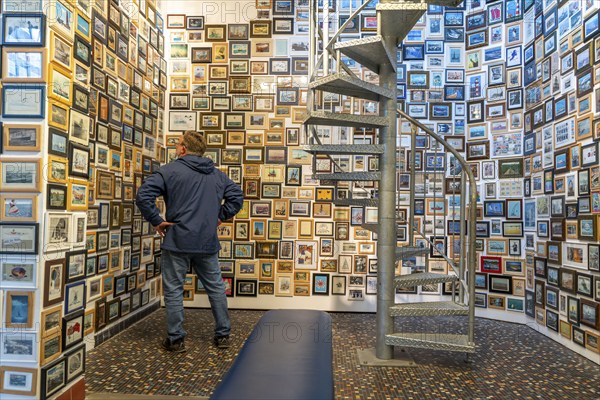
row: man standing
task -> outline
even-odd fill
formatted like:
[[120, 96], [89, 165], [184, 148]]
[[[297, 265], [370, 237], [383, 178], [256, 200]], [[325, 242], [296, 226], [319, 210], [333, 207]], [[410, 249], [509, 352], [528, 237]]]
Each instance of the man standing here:
[[[218, 254], [220, 247], [217, 235], [217, 227], [222, 221], [230, 219], [242, 209], [243, 195], [241, 189], [222, 172], [215, 168], [213, 161], [202, 156], [206, 149], [206, 140], [200, 133], [187, 131], [180, 139], [176, 147], [177, 160], [163, 166], [144, 181], [137, 194], [136, 203], [145, 219], [151, 223], [158, 234], [164, 237], [161, 256], [164, 297], [167, 314], [167, 328], [168, 336], [161, 344], [166, 350], [176, 352], [186, 352], [184, 341], [186, 333], [183, 327], [184, 314], [183, 301], [183, 289], [184, 281], [189, 265], [193, 265], [194, 270], [207, 292], [216, 324], [214, 340], [216, 346], [220, 348], [229, 348], [230, 323], [224, 285], [218, 261]], [[161, 218], [155, 203], [158, 196], [163, 196], [166, 206], [166, 221]]]

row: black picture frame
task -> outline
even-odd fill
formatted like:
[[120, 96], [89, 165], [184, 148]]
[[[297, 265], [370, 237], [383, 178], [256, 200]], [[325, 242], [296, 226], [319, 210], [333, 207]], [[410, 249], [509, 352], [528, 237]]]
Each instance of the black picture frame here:
[[23, 247], [18, 245], [12, 245], [9, 243], [5, 248], [5, 243], [6, 242], [2, 241], [0, 247], [0, 254], [8, 254], [37, 255], [39, 251], [39, 223], [6, 222], [0, 222], [0, 231], [2, 231], [4, 227], [28, 227], [33, 228], [33, 239], [34, 243], [30, 246], [31, 250], [23, 250]]
[[257, 280], [251, 279], [239, 279], [235, 282], [236, 292], [236, 296], [245, 297], [257, 297], [257, 288], [258, 284]]
[[47, 184], [46, 197], [46, 206], [48, 210], [66, 210], [67, 194], [67, 187], [59, 184]]
[[[66, 358], [62, 358], [54, 362], [43, 367], [42, 366], [41, 373], [40, 397], [45, 399], [50, 397], [61, 389], [66, 385]], [[52, 385], [48, 385], [48, 376], [50, 373], [53, 377], [57, 377], [61, 376], [61, 373], [59, 372], [62, 368], [62, 382], [60, 382], [54, 379], [53, 378]]]
[[[61, 333], [62, 337], [62, 350], [64, 351], [67, 349], [74, 347], [83, 341], [84, 336], [83, 332], [84, 320], [84, 310], [81, 310], [74, 313], [64, 316], [62, 320], [62, 329]], [[80, 333], [82, 338], [79, 338], [70, 343], [66, 343], [68, 338], [76, 333]], [[76, 328], [69, 329], [68, 327], [72, 320], [74, 322], [71, 326], [76, 326], [77, 322], [79, 322], [80, 332], [77, 332]]]

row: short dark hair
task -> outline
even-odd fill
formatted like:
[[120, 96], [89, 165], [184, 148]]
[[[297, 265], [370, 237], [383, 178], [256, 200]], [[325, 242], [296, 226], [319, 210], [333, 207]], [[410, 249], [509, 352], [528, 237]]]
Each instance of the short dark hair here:
[[183, 135], [182, 145], [184, 145], [187, 150], [187, 154], [194, 155], [203, 156], [206, 150], [206, 142], [205, 138], [201, 133], [194, 131], [186, 131]]

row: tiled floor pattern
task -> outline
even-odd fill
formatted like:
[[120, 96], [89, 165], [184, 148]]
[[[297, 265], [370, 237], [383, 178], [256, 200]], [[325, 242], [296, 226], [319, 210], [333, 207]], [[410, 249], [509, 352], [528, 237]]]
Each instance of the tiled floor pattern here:
[[[477, 352], [471, 357], [472, 363], [465, 364], [463, 354], [415, 349], [410, 349], [409, 353], [419, 366], [409, 368], [367, 367], [358, 365], [356, 349], [374, 347], [375, 314], [332, 313], [334, 336], [334, 371], [336, 398], [343, 399], [560, 399], [600, 400], [600, 367], [525, 326], [481, 319], [477, 320], [476, 331]], [[244, 341], [263, 312], [232, 310], [232, 348], [218, 351], [212, 344], [213, 320], [209, 310], [186, 310], [187, 354], [172, 354], [164, 351], [158, 346], [164, 335], [165, 311], [161, 309], [91, 352], [88, 357], [86, 375], [87, 391], [155, 395], [196, 396], [209, 396], [230, 366]], [[405, 319], [407, 330], [419, 331], [426, 325], [430, 331], [450, 331], [460, 319], [439, 317], [433, 327], [430, 320], [419, 318]]]

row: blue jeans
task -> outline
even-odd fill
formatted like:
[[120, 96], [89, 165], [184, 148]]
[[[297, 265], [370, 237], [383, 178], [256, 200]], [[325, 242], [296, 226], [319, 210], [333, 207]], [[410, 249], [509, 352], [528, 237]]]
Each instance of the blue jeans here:
[[168, 336], [171, 342], [182, 339], [187, 335], [183, 327], [184, 316], [183, 293], [184, 279], [188, 270], [188, 266], [193, 262], [195, 272], [206, 290], [208, 295], [216, 325], [215, 332], [216, 337], [230, 335], [230, 323], [225, 287], [218, 262], [218, 253], [210, 255], [204, 254], [172, 252], [163, 248], [161, 256], [164, 298], [167, 315], [167, 328]]

